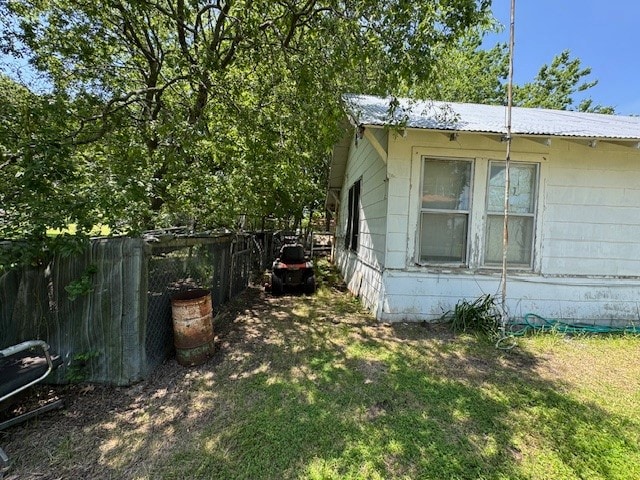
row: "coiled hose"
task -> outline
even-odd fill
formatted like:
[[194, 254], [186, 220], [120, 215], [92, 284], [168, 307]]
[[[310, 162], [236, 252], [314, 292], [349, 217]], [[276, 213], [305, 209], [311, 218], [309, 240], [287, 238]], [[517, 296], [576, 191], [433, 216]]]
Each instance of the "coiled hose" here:
[[631, 324], [623, 327], [619, 327], [599, 325], [592, 325], [581, 323], [568, 323], [557, 320], [551, 320], [534, 313], [527, 313], [524, 317], [524, 323], [512, 324], [523, 328], [512, 333], [515, 335], [523, 335], [530, 330], [537, 331], [555, 331], [563, 333], [617, 333], [640, 334], [640, 326]]
[[559, 320], [546, 318], [534, 313], [526, 313], [523, 318], [523, 322], [508, 324], [509, 330], [504, 332], [504, 334], [496, 343], [496, 348], [507, 350], [515, 346], [515, 337], [525, 336], [529, 331], [542, 332], [546, 332], [551, 331], [569, 334], [579, 334], [583, 333], [590, 334], [640, 334], [640, 325], [628, 325], [623, 327], [619, 327], [598, 325], [592, 325], [581, 323], [567, 323]]

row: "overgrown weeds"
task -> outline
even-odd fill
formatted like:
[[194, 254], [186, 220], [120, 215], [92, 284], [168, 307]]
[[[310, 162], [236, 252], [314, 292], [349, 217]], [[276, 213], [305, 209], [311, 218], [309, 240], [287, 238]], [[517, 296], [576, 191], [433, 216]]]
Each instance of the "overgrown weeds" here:
[[319, 258], [314, 261], [314, 271], [318, 285], [323, 285], [339, 291], [346, 291], [347, 288], [341, 274], [334, 265], [333, 265], [325, 258]]
[[473, 301], [469, 301], [465, 299], [461, 300], [455, 305], [454, 309], [447, 312], [441, 317], [442, 321], [450, 322], [452, 330], [456, 333], [463, 332], [467, 333], [472, 332], [478, 332], [486, 335], [492, 339], [497, 338], [499, 334], [500, 313], [496, 304], [494, 296], [487, 294], [479, 297]]

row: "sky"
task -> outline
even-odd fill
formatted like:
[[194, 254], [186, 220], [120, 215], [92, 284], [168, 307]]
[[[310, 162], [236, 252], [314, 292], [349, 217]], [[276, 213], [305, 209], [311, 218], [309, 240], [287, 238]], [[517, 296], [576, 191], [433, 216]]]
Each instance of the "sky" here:
[[[520, 84], [533, 80], [543, 64], [550, 64], [554, 56], [566, 49], [570, 50], [572, 58], [579, 58], [583, 67], [590, 67], [592, 72], [588, 80], [598, 80], [598, 85], [582, 94], [576, 94], [574, 100], [576, 105], [584, 97], [591, 97], [596, 105], [614, 106], [616, 113], [626, 115], [640, 115], [640, 0], [516, 0], [515, 17], [515, 41], [514, 74], [515, 82]], [[505, 27], [501, 34], [490, 36], [484, 45], [491, 46], [499, 41], [508, 42], [511, 0], [493, 0], [493, 13]], [[0, 56], [0, 68], [7, 59]]]
[[[640, 115], [640, 0], [516, 0], [515, 17], [514, 81], [519, 84], [533, 80], [543, 64], [550, 64], [554, 56], [567, 49], [571, 52], [571, 58], [580, 58], [582, 67], [590, 67], [592, 71], [587, 80], [598, 80], [598, 85], [588, 90], [584, 96], [593, 98], [594, 104], [614, 107], [617, 114], [628, 115]], [[498, 41], [508, 42], [511, 0], [493, 0], [493, 14], [505, 26], [504, 33], [487, 39], [489, 47]], [[576, 104], [584, 97], [577, 94], [574, 99]]]

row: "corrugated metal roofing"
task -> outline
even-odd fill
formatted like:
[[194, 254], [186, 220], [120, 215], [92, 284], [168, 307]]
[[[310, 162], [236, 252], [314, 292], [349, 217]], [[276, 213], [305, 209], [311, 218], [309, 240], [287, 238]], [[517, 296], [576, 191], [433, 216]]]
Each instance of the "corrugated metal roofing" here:
[[[506, 122], [507, 108], [502, 106], [431, 101], [418, 101], [399, 97], [393, 116], [388, 113], [391, 99], [364, 95], [348, 94], [343, 96], [347, 111], [355, 123], [366, 125], [393, 125], [402, 122], [405, 127], [411, 128], [506, 134]], [[544, 109], [514, 107], [512, 111], [512, 135], [531, 135], [629, 140], [640, 140], [640, 117], [623, 116]]]

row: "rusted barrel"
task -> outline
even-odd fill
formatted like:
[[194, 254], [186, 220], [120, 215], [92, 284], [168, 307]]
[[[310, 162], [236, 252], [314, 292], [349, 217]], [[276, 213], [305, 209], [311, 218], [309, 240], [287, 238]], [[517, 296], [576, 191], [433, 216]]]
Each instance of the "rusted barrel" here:
[[214, 353], [214, 339], [211, 296], [209, 290], [197, 289], [174, 294], [171, 299], [174, 336], [174, 345], [176, 349], [176, 359], [182, 366], [192, 366], [201, 364]]

